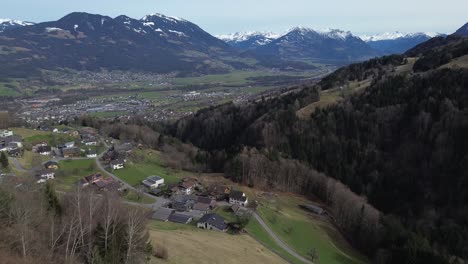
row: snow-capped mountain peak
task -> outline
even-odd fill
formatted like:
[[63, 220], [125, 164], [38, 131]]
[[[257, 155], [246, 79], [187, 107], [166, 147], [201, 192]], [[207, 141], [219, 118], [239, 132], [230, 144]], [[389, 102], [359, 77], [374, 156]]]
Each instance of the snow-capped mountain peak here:
[[143, 21], [147, 21], [151, 20], [152, 17], [157, 17], [163, 19], [168, 20], [175, 23], [180, 22], [187, 22], [187, 21], [181, 18], [171, 16], [167, 16], [159, 13], [155, 13], [148, 15], [144, 16], [141, 20]]

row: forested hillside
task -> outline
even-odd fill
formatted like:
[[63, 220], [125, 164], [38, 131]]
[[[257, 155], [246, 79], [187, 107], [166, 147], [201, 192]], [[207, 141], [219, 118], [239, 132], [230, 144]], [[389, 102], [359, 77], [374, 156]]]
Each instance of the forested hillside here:
[[[468, 70], [462, 68], [438, 69], [440, 54], [451, 54], [449, 59], [466, 55], [465, 40], [451, 37], [447, 39], [435, 39], [403, 56], [392, 56], [346, 67], [326, 78], [317, 86], [311, 86], [275, 99], [263, 100], [244, 106], [226, 105], [201, 111], [195, 115], [180, 121], [171, 129], [173, 135], [202, 149], [195, 159], [212, 170], [223, 171], [233, 179], [247, 184], [298, 192], [326, 200], [326, 184], [315, 184], [316, 170], [336, 179], [350, 187], [352, 191], [367, 198], [370, 203], [383, 213], [374, 235], [363, 234], [362, 224], [354, 225], [351, 229], [343, 228], [347, 236], [354, 244], [373, 258], [375, 263], [464, 263], [459, 261], [468, 259], [468, 212], [466, 204], [468, 200], [468, 113]], [[371, 86], [332, 106], [314, 111], [309, 120], [299, 119], [296, 114], [297, 110], [319, 99], [319, 90], [335, 88], [350, 82], [365, 79], [373, 80]], [[399, 66], [407, 64], [408, 56], [422, 58], [414, 65], [414, 71], [399, 72]], [[364, 221], [370, 218], [360, 217]]]

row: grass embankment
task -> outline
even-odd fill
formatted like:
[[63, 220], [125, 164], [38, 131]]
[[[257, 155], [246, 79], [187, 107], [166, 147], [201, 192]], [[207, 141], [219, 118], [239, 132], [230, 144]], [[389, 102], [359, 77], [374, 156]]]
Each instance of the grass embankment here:
[[112, 173], [119, 177], [122, 180], [133, 186], [137, 186], [141, 184], [141, 182], [149, 176], [155, 175], [160, 176], [164, 178], [166, 184], [175, 183], [179, 181], [182, 177], [182, 172], [175, 171], [171, 169], [162, 166], [161, 162], [159, 158], [159, 154], [155, 151], [145, 150], [139, 150], [135, 149], [132, 153], [127, 162], [124, 169], [113, 171]]
[[184, 225], [169, 223], [152, 221], [150, 224], [150, 235], [153, 245], [164, 246], [168, 251], [168, 261], [152, 259], [150, 263], [165, 263], [169, 264], [182, 263], [198, 263], [202, 264], [223, 263], [227, 264], [248, 263], [288, 263], [247, 235], [231, 235], [224, 233], [213, 231], [200, 230], [192, 225]]
[[362, 264], [369, 263], [366, 257], [363, 256], [354, 250], [334, 227], [334, 226], [326, 222], [315, 219], [306, 212], [299, 208], [299, 205], [307, 203], [307, 200], [294, 196], [288, 196], [282, 195], [275, 199], [260, 199], [261, 204], [258, 208], [258, 213], [270, 227], [281, 239], [298, 253], [309, 259], [308, 253], [314, 248], [318, 253], [320, 259], [316, 262], [320, 264]]

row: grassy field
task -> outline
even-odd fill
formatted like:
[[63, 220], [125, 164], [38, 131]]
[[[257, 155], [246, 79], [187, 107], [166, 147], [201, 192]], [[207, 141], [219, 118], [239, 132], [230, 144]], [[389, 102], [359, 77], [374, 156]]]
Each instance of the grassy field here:
[[67, 142], [74, 141], [76, 140], [76, 138], [63, 134], [58, 134], [50, 132], [46, 132], [45, 134], [38, 134], [23, 138], [26, 143], [31, 143], [45, 141], [49, 143], [49, 145], [55, 146], [61, 144], [63, 144]]
[[96, 163], [96, 159], [85, 159], [83, 160], [65, 160], [59, 162], [59, 172], [56, 178], [57, 183], [57, 187], [62, 190], [67, 191], [73, 190], [76, 186], [76, 183], [82, 178], [89, 175], [96, 173], [100, 173], [104, 175], [106, 174], [98, 169]]
[[151, 198], [147, 196], [143, 195], [138, 195], [135, 191], [131, 190], [128, 190], [126, 194], [121, 197], [127, 201], [137, 203], [150, 204], [155, 202], [156, 200], [156, 198]]
[[153, 245], [167, 248], [169, 257], [167, 261], [152, 259], [150, 263], [165, 263], [169, 264], [184, 263], [210, 264], [225, 263], [223, 264], [254, 263], [263, 263], [278, 264], [287, 262], [260, 244], [248, 235], [231, 235], [224, 233], [212, 231], [199, 230], [191, 225], [181, 225], [160, 222], [156, 224], [150, 224], [150, 235]]
[[253, 237], [271, 250], [282, 256], [287, 259], [291, 262], [295, 264], [303, 264], [303, 262], [295, 257], [291, 255], [277, 244], [276, 243], [266, 231], [261, 227], [259, 223], [255, 218], [251, 218], [247, 226], [246, 227], [246, 231]]
[[305, 257], [308, 257], [308, 252], [312, 249], [316, 249], [319, 255], [319, 259], [318, 264], [363, 264], [368, 263], [368, 259], [358, 253], [345, 241], [337, 230], [329, 223], [315, 219], [299, 208], [297, 205], [307, 203], [307, 200], [294, 196], [281, 195], [278, 199], [261, 199], [261, 204], [258, 209], [258, 212], [265, 221], [283, 241]]
[[24, 128], [12, 128], [11, 130], [13, 131], [15, 135], [18, 135], [24, 138], [27, 138], [35, 136], [41, 136], [46, 135], [51, 133], [43, 131]]
[[182, 172], [177, 172], [170, 169], [162, 166], [159, 159], [158, 154], [153, 151], [151, 152], [148, 151], [134, 150], [134, 152], [126, 164], [124, 169], [113, 171], [114, 174], [124, 181], [133, 186], [138, 186], [145, 179], [149, 176], [155, 175], [160, 176], [164, 178], [166, 184], [178, 182], [182, 176]]
[[24, 151], [24, 153], [22, 157], [18, 158], [18, 160], [21, 166], [25, 169], [31, 169], [34, 167], [39, 166], [44, 162], [50, 160], [50, 157], [40, 155], [31, 151]]

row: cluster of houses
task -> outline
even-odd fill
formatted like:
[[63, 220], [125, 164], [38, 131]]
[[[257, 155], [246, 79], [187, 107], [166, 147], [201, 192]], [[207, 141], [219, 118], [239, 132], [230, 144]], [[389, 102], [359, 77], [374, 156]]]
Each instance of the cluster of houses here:
[[48, 181], [48, 180], [55, 179], [55, 172], [58, 168], [59, 166], [58, 162], [54, 161], [49, 161], [44, 164], [44, 168], [41, 170], [37, 172], [36, 177], [38, 178], [37, 183], [44, 183]]
[[13, 157], [17, 157], [21, 155], [23, 146], [22, 141], [22, 137], [20, 136], [14, 135], [13, 131], [9, 130], [0, 130], [0, 152], [6, 152], [9, 156]]
[[[76, 137], [81, 137], [79, 142], [84, 149], [82, 149], [78, 146], [76, 141], [72, 141], [60, 144], [55, 148], [49, 145], [50, 144], [46, 141], [33, 142], [32, 151], [44, 156], [60, 156], [66, 158], [74, 158], [86, 156], [88, 158], [96, 158], [97, 156], [96, 148], [93, 148], [98, 145], [98, 141], [94, 130], [85, 128], [79, 131], [75, 130], [68, 130], [67, 128], [67, 133]], [[55, 132], [56, 130], [54, 128], [54, 133], [64, 133], [62, 132]]]
[[[196, 220], [196, 226], [200, 228], [224, 232], [228, 230], [228, 222], [220, 215], [215, 213], [215, 209], [219, 206], [225, 207], [229, 205], [233, 213], [239, 216], [245, 214], [249, 211], [246, 207], [248, 204], [248, 199], [244, 192], [233, 190], [227, 186], [215, 185], [204, 188], [197, 179], [191, 178], [184, 178], [175, 186], [169, 189], [171, 194], [168, 204], [164, 207], [158, 209], [152, 215], [152, 219], [162, 221], [167, 221], [182, 224], [187, 224]], [[164, 185], [164, 178], [157, 176], [150, 176], [141, 183], [146, 187], [152, 189], [159, 188]]]

